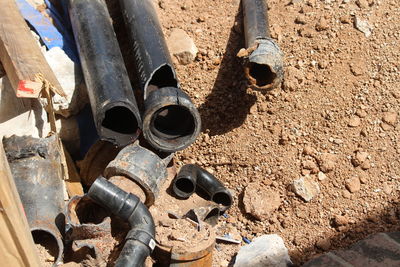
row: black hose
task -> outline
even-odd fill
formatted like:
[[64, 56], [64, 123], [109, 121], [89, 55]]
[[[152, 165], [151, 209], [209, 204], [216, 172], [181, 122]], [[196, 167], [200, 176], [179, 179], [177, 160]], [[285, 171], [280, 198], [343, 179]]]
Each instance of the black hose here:
[[194, 191], [201, 194], [205, 193], [208, 198], [212, 201], [223, 206], [223, 210], [227, 209], [231, 206], [233, 201], [232, 196], [228, 189], [213, 175], [204, 169], [196, 165], [192, 164], [187, 165], [183, 166], [173, 181], [172, 189], [176, 195], [183, 198], [187, 198], [191, 196]]
[[282, 82], [283, 76], [283, 55], [277, 43], [270, 37], [268, 15], [268, 9], [266, 0], [242, 0], [243, 13], [244, 17], [244, 28], [246, 48], [248, 53], [245, 68], [245, 73], [251, 84], [255, 87], [261, 89], [270, 89], [278, 86]]
[[82, 67], [97, 131], [101, 139], [109, 141], [120, 146], [124, 146], [134, 141], [137, 137], [142, 124], [140, 115], [128, 75], [113, 27], [111, 23], [111, 19], [104, 0], [69, 0], [69, 12]]
[[147, 207], [141, 202], [137, 196], [126, 192], [102, 177], [100, 177], [92, 184], [87, 195], [97, 203], [109, 209], [114, 214], [129, 222], [131, 229], [125, 238], [126, 242], [115, 264], [118, 267], [143, 266], [145, 260], [151, 253], [155, 245], [154, 236], [155, 238], [155, 227], [153, 219]]
[[198, 111], [192, 102], [189, 96], [180, 89], [161, 27], [152, 0], [119, 0], [120, 4], [126, 26], [130, 44], [133, 49], [137, 74], [143, 94], [145, 110], [142, 117], [143, 121], [143, 133], [146, 140], [155, 148], [161, 151], [169, 152], [173, 152], [184, 149], [195, 141], [200, 132], [201, 126], [201, 120]]

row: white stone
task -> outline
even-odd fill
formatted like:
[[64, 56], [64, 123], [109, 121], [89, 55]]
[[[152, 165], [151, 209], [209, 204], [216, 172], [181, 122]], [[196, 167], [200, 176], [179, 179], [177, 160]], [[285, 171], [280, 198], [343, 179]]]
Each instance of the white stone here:
[[282, 267], [291, 266], [292, 263], [288, 254], [288, 250], [285, 246], [284, 242], [280, 236], [275, 234], [265, 235], [255, 238], [251, 243], [240, 248], [235, 261], [234, 267]]
[[310, 177], [302, 177], [294, 181], [293, 184], [294, 192], [299, 196], [302, 198], [307, 202], [309, 201], [317, 195], [320, 191], [319, 185], [316, 182], [312, 181]]
[[372, 28], [368, 22], [368, 21], [360, 19], [360, 18], [356, 16], [355, 18], [355, 22], [354, 24], [356, 29], [364, 33], [365, 37], [367, 37], [371, 36], [372, 32]]
[[167, 41], [168, 47], [171, 55], [176, 57], [180, 64], [185, 65], [191, 63], [195, 58], [197, 54], [198, 50], [193, 40], [184, 30], [180, 29], [173, 29]]

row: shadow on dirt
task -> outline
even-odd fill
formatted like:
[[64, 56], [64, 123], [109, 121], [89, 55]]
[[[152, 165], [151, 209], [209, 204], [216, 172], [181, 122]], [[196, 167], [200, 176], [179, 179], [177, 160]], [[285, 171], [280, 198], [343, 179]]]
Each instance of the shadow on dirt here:
[[201, 115], [203, 126], [203, 130], [209, 130], [209, 135], [220, 135], [225, 133], [242, 125], [246, 118], [251, 106], [256, 102], [256, 95], [251, 95], [246, 92], [247, 84], [243, 71], [243, 67], [236, 55], [239, 50], [244, 47], [244, 41], [242, 11], [241, 6], [235, 17], [235, 25], [231, 29], [224, 55], [220, 67], [218, 74], [211, 93], [206, 99], [204, 103], [200, 106], [199, 111]]

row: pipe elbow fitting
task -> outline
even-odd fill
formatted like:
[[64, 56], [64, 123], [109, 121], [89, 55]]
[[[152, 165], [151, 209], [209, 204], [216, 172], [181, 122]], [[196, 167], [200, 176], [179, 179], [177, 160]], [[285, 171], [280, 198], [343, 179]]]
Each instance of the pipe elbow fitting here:
[[192, 164], [187, 165], [183, 166], [173, 181], [172, 188], [174, 192], [178, 197], [187, 198], [191, 196], [195, 191], [201, 194], [202, 193], [206, 195], [212, 201], [223, 206], [221, 211], [225, 211], [231, 206], [233, 201], [232, 196], [228, 189], [213, 175], [204, 169], [196, 165]]
[[150, 255], [155, 246], [155, 225], [152, 217], [148, 209], [140, 200], [137, 196], [126, 192], [110, 182], [103, 177], [99, 177], [92, 185], [88, 192], [88, 196], [91, 198], [97, 203], [109, 209], [114, 214], [125, 220], [130, 224], [131, 228], [127, 235], [125, 244], [114, 266], [143, 266], [146, 257]]

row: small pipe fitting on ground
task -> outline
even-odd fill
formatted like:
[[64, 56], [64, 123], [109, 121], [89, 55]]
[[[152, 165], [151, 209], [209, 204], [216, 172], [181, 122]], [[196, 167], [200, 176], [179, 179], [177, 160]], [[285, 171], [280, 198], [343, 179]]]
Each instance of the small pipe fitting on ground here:
[[155, 237], [155, 227], [153, 219], [147, 207], [140, 201], [138, 197], [122, 190], [101, 176], [92, 184], [87, 195], [97, 203], [107, 208], [113, 213], [129, 223], [131, 228], [125, 239], [126, 241], [124, 246], [115, 264], [116, 267], [137, 266], [143, 266], [145, 260], [152, 252], [156, 244], [154, 239]]
[[183, 92], [180, 88], [161, 27], [152, 0], [119, 0], [125, 23], [127, 29], [127, 33], [134, 55], [136, 68], [144, 100], [143, 129], [143, 134], [145, 138], [155, 149], [166, 152], [173, 152], [184, 149], [195, 141], [200, 132], [201, 126], [201, 119], [198, 111], [187, 94]]
[[245, 67], [244, 68], [245, 74], [251, 85], [258, 89], [272, 89], [278, 86], [283, 81], [283, 70], [284, 66], [283, 61], [283, 54], [276, 42], [270, 37], [268, 17], [267, 4], [265, 0], [242, 0], [244, 23], [245, 42], [246, 48], [239, 51], [238, 56], [244, 58]]
[[63, 238], [65, 223], [65, 217], [63, 213], [64, 201], [63, 178], [59, 143], [56, 135], [46, 138], [35, 138], [28, 136], [13, 136], [3, 139], [3, 144], [13, 177], [15, 181], [18, 192], [21, 199], [28, 222], [34, 241], [48, 250], [50, 254], [54, 259], [53, 266], [56, 266], [61, 261], [64, 249]]
[[175, 194], [179, 197], [183, 198], [187, 198], [191, 196], [195, 191], [201, 195], [206, 195], [208, 199], [222, 206], [221, 211], [225, 211], [231, 206], [233, 201], [231, 193], [229, 191], [215, 176], [198, 166], [193, 164], [189, 164], [183, 166], [180, 170], [175, 178], [172, 183], [172, 189]]
[[111, 142], [116, 145], [120, 146], [124, 146], [136, 140], [139, 134], [142, 123], [134, 94], [123, 59], [107, 8], [105, 1], [101, 0], [69, 0], [69, 13], [82, 67], [97, 131], [101, 139]]
[[112, 179], [112, 177], [122, 176], [135, 182], [143, 191], [146, 199], [143, 201], [147, 207], [151, 206], [154, 202], [158, 195], [161, 187], [164, 183], [168, 175], [167, 166], [171, 160], [174, 154], [171, 154], [164, 158], [160, 158], [157, 154], [139, 145], [137, 141], [135, 143], [128, 146], [121, 150], [115, 159], [109, 163], [104, 172], [105, 177], [108, 179]]

